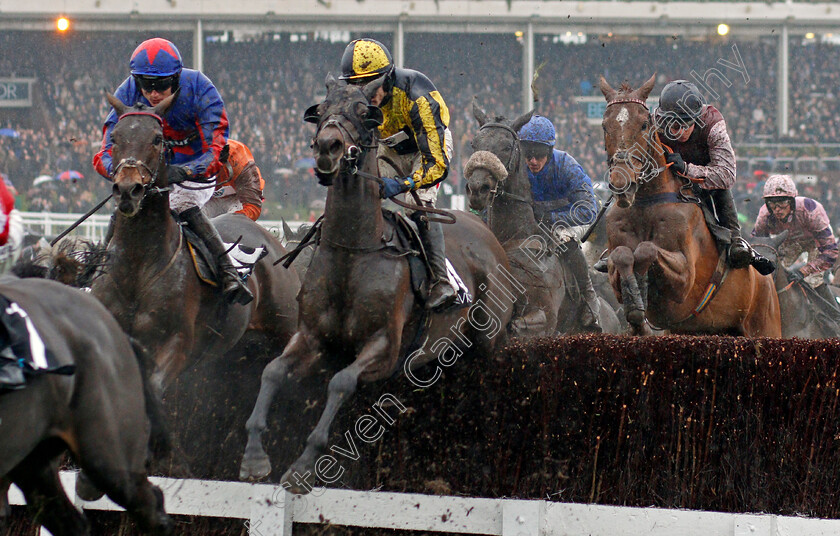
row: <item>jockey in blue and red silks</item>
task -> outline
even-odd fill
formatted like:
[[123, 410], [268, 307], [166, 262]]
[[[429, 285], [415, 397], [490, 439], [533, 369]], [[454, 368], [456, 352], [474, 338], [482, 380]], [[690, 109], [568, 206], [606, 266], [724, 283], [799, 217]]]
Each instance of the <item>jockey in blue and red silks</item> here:
[[[214, 176], [221, 168], [220, 155], [227, 142], [229, 131], [227, 116], [222, 98], [210, 79], [199, 71], [183, 68], [181, 56], [174, 44], [162, 38], [153, 38], [143, 42], [133, 52], [130, 62], [131, 75], [120, 85], [114, 96], [130, 107], [138, 103], [154, 107], [171, 95], [177, 93], [173, 103], [162, 117], [164, 136], [167, 146], [171, 148], [168, 174], [170, 183], [175, 184], [169, 196], [171, 208], [205, 243], [212, 254], [217, 257], [222, 273], [223, 292], [230, 301], [248, 304], [253, 297], [238, 275], [215, 228], [202, 212], [202, 208], [212, 196], [213, 188], [201, 188], [206, 180]], [[112, 109], [104, 123], [102, 147], [93, 160], [94, 168], [103, 176], [111, 178], [114, 166], [111, 156], [112, 143], [111, 134], [119, 118]], [[113, 230], [113, 217], [105, 240], [110, 241]], [[186, 182], [186, 188], [179, 185]]]

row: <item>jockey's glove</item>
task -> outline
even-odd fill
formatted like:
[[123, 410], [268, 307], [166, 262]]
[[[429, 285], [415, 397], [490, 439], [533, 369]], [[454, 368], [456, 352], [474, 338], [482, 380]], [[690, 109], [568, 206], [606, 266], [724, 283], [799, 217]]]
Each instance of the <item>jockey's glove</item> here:
[[794, 283], [800, 283], [804, 280], [805, 276], [800, 269], [790, 268], [786, 270], [787, 277], [789, 282]]
[[170, 165], [168, 169], [168, 176], [170, 184], [178, 184], [187, 181], [192, 180], [193, 177], [191, 171], [187, 168], [183, 166], [177, 165]]
[[676, 152], [666, 154], [666, 163], [671, 164], [672, 170], [682, 175], [685, 175], [687, 169], [687, 165], [680, 154]]
[[382, 178], [382, 182], [380, 184], [380, 197], [384, 199], [390, 198], [413, 189], [415, 183], [411, 177], [399, 178], [386, 178]]

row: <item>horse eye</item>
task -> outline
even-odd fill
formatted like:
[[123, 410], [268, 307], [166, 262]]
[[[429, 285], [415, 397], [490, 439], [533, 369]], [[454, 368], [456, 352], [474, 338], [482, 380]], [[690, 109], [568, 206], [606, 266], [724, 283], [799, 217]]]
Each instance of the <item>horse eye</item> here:
[[159, 145], [163, 142], [163, 138], [162, 135], [157, 135], [154, 137], [153, 144], [154, 145]]
[[643, 130], [647, 130], [649, 126], [649, 122], [647, 120], [643, 123], [642, 128]]

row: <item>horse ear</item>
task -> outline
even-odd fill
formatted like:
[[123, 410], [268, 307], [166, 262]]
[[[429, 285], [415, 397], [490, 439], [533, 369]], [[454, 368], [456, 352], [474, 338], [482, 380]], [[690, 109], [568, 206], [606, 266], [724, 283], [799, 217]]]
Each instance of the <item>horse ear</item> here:
[[487, 116], [485, 111], [478, 105], [475, 96], [472, 102], [472, 112], [480, 127], [484, 125], [484, 124], [488, 122]]
[[518, 133], [522, 127], [530, 121], [534, 113], [534, 109], [522, 115], [514, 120], [512, 127], [513, 130]]
[[293, 236], [293, 232], [292, 230], [285, 220], [281, 218], [282, 227], [283, 231], [283, 238], [287, 241]]
[[790, 230], [785, 230], [772, 238], [772, 246], [775, 248], [779, 247], [788, 237], [790, 233]]
[[636, 92], [637, 97], [641, 100], [645, 101], [650, 94], [655, 84], [656, 73], [654, 73]]
[[105, 93], [108, 103], [113, 107], [117, 114], [118, 117], [124, 114], [129, 107], [114, 96], [106, 91]]
[[337, 84], [335, 77], [331, 74], [333, 73], [329, 72], [326, 77], [325, 80], [325, 84], [327, 89], [330, 90], [330, 89]]
[[180, 92], [180, 88], [173, 93], [173, 94], [166, 98], [153, 108], [154, 113], [159, 116], [163, 116], [170, 107], [174, 102]]
[[608, 102], [613, 100], [617, 94], [617, 91], [611, 87], [603, 76], [600, 76], [599, 82], [599, 86], [601, 91], [605, 97]]
[[386, 76], [381, 76], [367, 83], [363, 86], [362, 91], [369, 102], [376, 93], [379, 88], [383, 86]]
[[318, 111], [319, 104], [316, 104], [309, 107], [305, 110], [303, 120], [306, 122], [316, 124], [320, 121], [320, 115]]
[[382, 125], [384, 120], [384, 116], [382, 111], [378, 106], [368, 105], [368, 113], [363, 123], [366, 128], [371, 129]]

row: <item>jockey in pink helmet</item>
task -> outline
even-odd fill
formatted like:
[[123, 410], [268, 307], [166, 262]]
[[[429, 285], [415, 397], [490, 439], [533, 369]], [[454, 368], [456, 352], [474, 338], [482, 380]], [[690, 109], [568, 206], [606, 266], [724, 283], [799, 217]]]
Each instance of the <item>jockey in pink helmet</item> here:
[[[766, 181], [763, 192], [765, 204], [761, 208], [752, 232], [752, 236], [766, 236], [778, 234], [786, 230], [790, 231], [790, 236], [779, 247], [779, 259], [786, 270], [790, 281], [803, 281], [811, 285], [823, 299], [832, 304], [836, 303], [832, 294], [824, 283], [823, 273], [834, 265], [838, 257], [838, 245], [832, 230], [828, 216], [823, 206], [816, 200], [798, 195], [796, 186], [789, 175], [773, 175]], [[803, 252], [808, 254], [808, 263], [794, 264]]]

